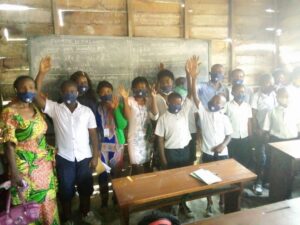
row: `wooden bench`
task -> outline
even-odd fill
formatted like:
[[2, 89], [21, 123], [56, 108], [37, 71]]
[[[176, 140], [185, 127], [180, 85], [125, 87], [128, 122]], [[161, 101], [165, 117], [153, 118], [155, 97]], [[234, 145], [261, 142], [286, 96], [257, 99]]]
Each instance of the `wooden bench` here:
[[[129, 223], [129, 214], [135, 211], [139, 211], [156, 208], [164, 206], [177, 204], [183, 200], [191, 200], [217, 194], [225, 194], [225, 213], [227, 213], [240, 210], [240, 199], [242, 190], [245, 183], [256, 179], [256, 175], [232, 159], [213, 162], [168, 170], [150, 173], [134, 176], [115, 179], [112, 180], [112, 184], [117, 198], [121, 213], [121, 223], [128, 225]], [[221, 182], [211, 185], [207, 185], [200, 181], [190, 176], [190, 173], [201, 168], [206, 169], [218, 175], [222, 180]]]

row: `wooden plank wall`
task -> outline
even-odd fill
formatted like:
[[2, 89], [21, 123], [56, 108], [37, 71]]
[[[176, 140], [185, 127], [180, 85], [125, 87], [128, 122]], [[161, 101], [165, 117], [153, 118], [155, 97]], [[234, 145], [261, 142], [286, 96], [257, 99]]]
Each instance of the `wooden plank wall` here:
[[286, 1], [280, 1], [278, 6], [279, 10], [279, 26], [282, 30], [282, 34], [279, 39], [280, 47], [280, 53], [279, 60], [281, 65], [290, 72], [296, 67], [300, 67], [300, 30], [298, 29], [300, 24], [300, 16], [299, 12], [300, 6], [300, 1], [296, 0], [288, 0]]
[[[255, 83], [255, 76], [265, 71], [270, 71], [274, 66], [274, 52], [270, 48], [274, 43], [274, 33], [265, 31], [265, 27], [273, 23], [273, 15], [265, 14], [265, 9], [272, 6], [274, 0], [140, 0], [12, 0], [0, 0], [0, 4], [5, 3], [26, 5], [35, 8], [31, 10], [20, 12], [14, 12], [0, 11], [0, 28], [8, 28], [11, 37], [26, 37], [51, 34], [66, 35], [126, 36], [135, 37], [145, 37], [194, 38], [208, 40], [211, 44], [211, 64], [221, 63], [228, 69], [238, 67], [242, 68], [247, 72], [248, 82], [252, 84]], [[1, 91], [6, 99], [14, 93], [10, 85], [19, 74], [28, 74], [28, 64], [26, 48], [26, 42], [6, 42], [3, 37], [0, 41], [0, 58], [0, 64], [1, 76], [0, 85]], [[63, 20], [63, 27], [60, 23], [59, 15]], [[251, 51], [246, 47], [252, 46]], [[232, 37], [232, 44], [228, 38]]]

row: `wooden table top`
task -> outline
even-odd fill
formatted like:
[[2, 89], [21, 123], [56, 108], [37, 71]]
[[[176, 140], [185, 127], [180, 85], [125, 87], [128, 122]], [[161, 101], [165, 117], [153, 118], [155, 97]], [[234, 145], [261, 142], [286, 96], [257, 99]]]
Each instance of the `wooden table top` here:
[[[256, 175], [244, 167], [233, 159], [227, 159], [229, 160], [224, 160], [179, 168], [138, 175], [129, 177], [118, 178], [112, 180], [113, 188], [116, 194], [120, 206], [136, 205], [177, 196], [220, 187], [227, 185], [247, 182], [255, 179]], [[201, 168], [209, 170], [219, 176], [222, 180], [221, 182], [211, 185], [207, 185], [200, 181], [190, 176], [190, 173]]]
[[281, 151], [294, 158], [295, 159], [300, 159], [300, 140], [294, 140], [290, 141], [285, 141], [281, 142], [269, 143], [269, 145]]
[[251, 209], [241, 211], [220, 216], [210, 219], [200, 221], [188, 224], [189, 225], [300, 225], [300, 215], [299, 217], [300, 210], [300, 198], [296, 198], [294, 199], [288, 200], [280, 202]]

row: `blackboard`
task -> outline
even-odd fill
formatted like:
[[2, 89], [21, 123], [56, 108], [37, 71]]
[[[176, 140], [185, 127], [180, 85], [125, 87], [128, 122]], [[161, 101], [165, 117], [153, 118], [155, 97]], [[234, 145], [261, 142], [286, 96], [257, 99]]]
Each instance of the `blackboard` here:
[[28, 46], [28, 50], [30, 66], [30, 76], [35, 77], [38, 71], [40, 59], [48, 55], [52, 57], [52, 68], [47, 77], [44, 91], [52, 95], [58, 92], [59, 83], [62, 79], [66, 79], [74, 72], [79, 70], [87, 72], [95, 85], [101, 80], [105, 79], [113, 83], [116, 87], [121, 83], [129, 87], [132, 79], [137, 76], [144, 76], [148, 78], [150, 82], [153, 82], [158, 71], [160, 61], [165, 64], [165, 68], [169, 69], [174, 73], [175, 77], [185, 76], [185, 72], [184, 68], [187, 58], [193, 55], [199, 55], [202, 63], [200, 72], [203, 78], [208, 74], [209, 50], [209, 45], [207, 41], [193, 39], [189, 40], [181, 39], [149, 38], [106, 37], [74, 36], [43, 36], [29, 39]]

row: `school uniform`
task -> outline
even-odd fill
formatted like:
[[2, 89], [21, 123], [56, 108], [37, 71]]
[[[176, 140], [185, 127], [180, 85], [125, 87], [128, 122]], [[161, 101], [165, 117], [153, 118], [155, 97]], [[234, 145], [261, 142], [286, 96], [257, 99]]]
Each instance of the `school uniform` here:
[[[253, 95], [253, 91], [252, 88], [251, 88], [247, 86], [245, 86], [245, 102], [249, 104], [251, 104]], [[229, 86], [228, 87], [229, 97], [229, 101], [231, 101], [235, 98], [234, 97], [232, 94], [232, 88], [233, 86], [231, 85]]]
[[252, 117], [252, 113], [251, 106], [247, 102], [243, 102], [239, 105], [234, 99], [226, 104], [225, 109], [225, 114], [229, 117], [233, 130], [231, 136], [231, 140], [228, 146], [229, 152], [229, 157], [232, 157], [245, 166], [248, 166], [250, 157], [249, 135], [248, 130], [248, 122]]
[[270, 134], [270, 141], [281, 141], [293, 139], [297, 138], [300, 130], [300, 116], [298, 112], [291, 106], [285, 107], [279, 105], [270, 112], [267, 115], [264, 122], [263, 129], [264, 130], [269, 132]]
[[168, 168], [175, 168], [189, 165], [192, 163], [190, 153], [189, 144], [191, 137], [189, 130], [188, 119], [190, 109], [194, 103], [190, 99], [186, 98], [183, 105], [181, 110], [177, 114], [171, 113], [168, 111], [163, 114], [158, 120], [155, 131], [155, 134], [160, 137], [164, 137], [164, 141], [165, 155], [167, 160], [167, 164]]
[[222, 111], [215, 112], [211, 112], [204, 108], [204, 107], [200, 102], [198, 109], [199, 118], [199, 122], [198, 126], [199, 126], [202, 132], [202, 162], [209, 162], [219, 160], [228, 159], [228, 149], [226, 146], [221, 153], [215, 154], [212, 149], [223, 142], [226, 136], [232, 134], [232, 127], [228, 117], [224, 115]]
[[[276, 93], [273, 91], [268, 95], [263, 93], [260, 89], [259, 91], [258, 91], [254, 94], [251, 106], [253, 108], [252, 109], [256, 110], [256, 117], [258, 124], [259, 129], [263, 130], [264, 120], [265, 122], [266, 115], [274, 109], [277, 105]], [[263, 181], [266, 177], [267, 176], [263, 177], [263, 175], [267, 169], [267, 158], [269, 158], [269, 151], [270, 150], [266, 149], [265, 141], [263, 136], [255, 135], [254, 143], [253, 144], [255, 148], [256, 168], [256, 174], [258, 175], [257, 179], [256, 184], [261, 185]], [[256, 134], [256, 132], [253, 133]]]
[[92, 111], [88, 107], [84, 106], [77, 102], [77, 106], [73, 112], [70, 111], [64, 103], [59, 104], [47, 99], [44, 112], [52, 118], [54, 125], [55, 136], [58, 153], [56, 159], [56, 165], [59, 187], [59, 197], [61, 200], [70, 201], [74, 195], [75, 191], [75, 185], [76, 183], [79, 195], [88, 196], [92, 195], [93, 191], [93, 183], [92, 172], [89, 166], [92, 157], [92, 153], [89, 140], [89, 133], [88, 129], [92, 129], [97, 128], [95, 117]]
[[209, 82], [201, 83], [199, 84], [197, 92], [198, 94], [198, 96], [204, 107], [205, 108], [207, 109], [208, 107], [208, 103], [214, 96], [219, 94], [223, 94], [226, 98], [227, 99], [229, 95], [229, 92], [227, 88], [222, 83], [221, 86], [217, 89], [216, 90], [211, 81], [207, 81]]

